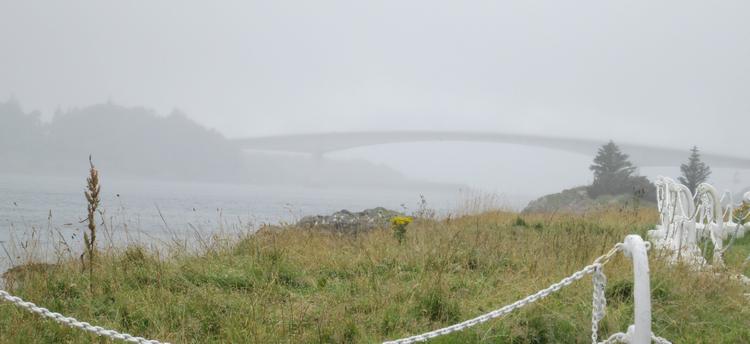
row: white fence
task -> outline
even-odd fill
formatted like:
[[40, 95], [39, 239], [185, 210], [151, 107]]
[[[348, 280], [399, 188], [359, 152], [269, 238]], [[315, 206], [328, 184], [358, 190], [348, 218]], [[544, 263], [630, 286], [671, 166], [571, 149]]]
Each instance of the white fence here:
[[[713, 248], [713, 259], [712, 263], [720, 266], [724, 264], [723, 255], [736, 238], [742, 238], [750, 229], [750, 223], [743, 225], [742, 221], [747, 220], [748, 213], [736, 223], [734, 211], [739, 205], [733, 203], [731, 192], [727, 192], [721, 197], [712, 185], [705, 183], [700, 184], [693, 195], [686, 186], [666, 177], [660, 177], [656, 179], [657, 195], [657, 200], [660, 216], [660, 223], [655, 230], [649, 231], [648, 238], [653, 241], [656, 247], [670, 251], [672, 262], [683, 261], [700, 267], [709, 264], [704, 257], [709, 241]], [[750, 191], [743, 196], [743, 202], [750, 204]], [[702, 250], [699, 244], [702, 239], [706, 239]], [[726, 239], [730, 242], [725, 245]]]
[[[651, 305], [649, 271], [647, 252], [650, 246], [638, 235], [630, 235], [606, 254], [598, 258], [591, 264], [556, 283], [525, 298], [491, 312], [451, 326], [410, 337], [386, 342], [383, 344], [405, 344], [425, 341], [440, 336], [463, 330], [468, 328], [508, 314], [518, 309], [538, 301], [591, 274], [593, 283], [591, 340], [593, 344], [604, 343], [623, 343], [642, 344], [654, 342], [662, 344], [670, 343], [665, 339], [655, 336], [651, 330]], [[606, 300], [605, 296], [606, 278], [603, 269], [612, 257], [620, 252], [632, 259], [634, 272], [634, 322], [625, 332], [615, 333], [603, 341], [599, 341], [598, 326], [606, 312]], [[132, 343], [147, 344], [161, 344], [161, 342], [138, 337], [93, 325], [48, 310], [14, 296], [0, 289], [0, 299], [11, 303], [21, 308], [67, 326], [80, 329], [94, 334]]]

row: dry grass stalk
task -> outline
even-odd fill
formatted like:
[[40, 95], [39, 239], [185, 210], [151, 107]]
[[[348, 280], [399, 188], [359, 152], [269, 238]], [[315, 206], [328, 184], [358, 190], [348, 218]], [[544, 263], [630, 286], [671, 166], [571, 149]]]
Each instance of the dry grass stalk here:
[[[87, 219], [88, 225], [88, 233], [84, 233], [84, 238], [85, 250], [84, 255], [88, 256], [89, 270], [92, 271], [95, 258], [96, 246], [96, 228], [95, 217], [96, 211], [100, 203], [100, 199], [99, 197], [100, 191], [99, 176], [98, 171], [95, 167], [90, 156], [89, 158], [90, 166], [90, 174], [87, 180], [87, 187], [85, 193], [88, 205], [87, 204], [88, 215]], [[81, 257], [83, 262], [83, 254]]]

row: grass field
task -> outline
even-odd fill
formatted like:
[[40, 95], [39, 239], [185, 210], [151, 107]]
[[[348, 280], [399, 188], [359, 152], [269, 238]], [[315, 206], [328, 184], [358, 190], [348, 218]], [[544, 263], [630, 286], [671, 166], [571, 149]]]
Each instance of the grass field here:
[[[514, 213], [494, 212], [437, 221], [418, 219], [407, 227], [404, 243], [400, 245], [388, 228], [355, 235], [343, 235], [291, 227], [265, 229], [238, 241], [217, 241], [199, 253], [187, 253], [178, 249], [158, 253], [134, 246], [100, 253], [91, 278], [76, 259], [12, 274], [8, 287], [12, 293], [45, 307], [91, 323], [145, 337], [176, 343], [372, 343], [425, 332], [491, 311], [545, 287], [582, 268], [631, 233], [643, 235], [658, 220], [655, 210], [615, 210], [587, 215], [519, 215]], [[658, 252], [650, 252], [654, 333], [677, 343], [750, 343], [750, 301], [744, 294], [750, 291], [730, 278], [692, 271], [687, 266], [669, 266], [658, 258]], [[589, 276], [554, 295], [512, 314], [456, 334], [438, 338], [433, 343], [590, 343], [592, 288]], [[0, 304], [0, 341], [7, 343], [105, 343], [109, 341], [67, 328], [7, 304]], [[608, 312], [601, 325], [600, 338], [626, 329], [633, 319], [631, 262], [619, 255], [603, 269], [608, 277]], [[737, 272], [750, 251], [750, 236], [737, 242], [727, 256], [729, 272]]]

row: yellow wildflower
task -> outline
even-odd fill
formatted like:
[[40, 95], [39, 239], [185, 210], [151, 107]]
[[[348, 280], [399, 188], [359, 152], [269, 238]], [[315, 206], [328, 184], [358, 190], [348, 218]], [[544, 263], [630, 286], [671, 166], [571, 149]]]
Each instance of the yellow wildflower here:
[[396, 216], [391, 219], [392, 225], [397, 226], [405, 226], [411, 223], [414, 220], [410, 217], [404, 216]]
[[402, 244], [405, 238], [406, 230], [407, 225], [412, 222], [412, 218], [404, 216], [396, 216], [391, 219], [392, 228], [394, 235], [400, 244]]

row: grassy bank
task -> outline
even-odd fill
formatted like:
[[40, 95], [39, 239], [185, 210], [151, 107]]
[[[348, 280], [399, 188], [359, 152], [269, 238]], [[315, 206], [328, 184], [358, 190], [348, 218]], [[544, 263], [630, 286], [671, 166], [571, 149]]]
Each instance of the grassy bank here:
[[[583, 267], [631, 233], [644, 235], [657, 219], [656, 211], [617, 211], [579, 216], [557, 215], [529, 215], [521, 219], [513, 213], [489, 213], [441, 221], [418, 220], [408, 226], [405, 241], [400, 246], [388, 228], [354, 236], [291, 228], [265, 230], [236, 242], [213, 245], [200, 254], [174, 252], [157, 254], [134, 246], [119, 252], [101, 252], [93, 276], [81, 271], [80, 261], [72, 261], [11, 276], [10, 291], [28, 300], [83, 321], [150, 338], [179, 343], [369, 343], [420, 333], [482, 314], [535, 292]], [[668, 266], [651, 253], [654, 331], [675, 343], [750, 343], [750, 303], [743, 294], [748, 291], [734, 281], [694, 272], [683, 266]], [[439, 343], [590, 343], [591, 280], [587, 277], [555, 295], [507, 316], [459, 333], [434, 340]], [[108, 342], [77, 330], [66, 328], [9, 305], [0, 303], [0, 341], [10, 343], [61, 343]], [[604, 268], [608, 278], [608, 312], [601, 326], [600, 337], [625, 330], [632, 321], [632, 263], [619, 255]], [[729, 269], [738, 268], [750, 245], [748, 240], [736, 242]]]

